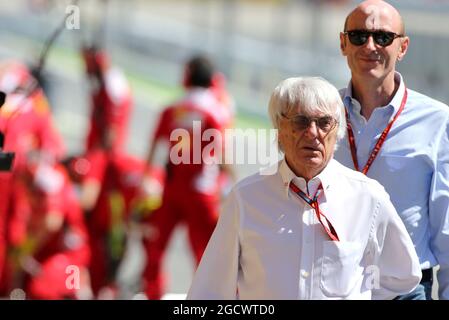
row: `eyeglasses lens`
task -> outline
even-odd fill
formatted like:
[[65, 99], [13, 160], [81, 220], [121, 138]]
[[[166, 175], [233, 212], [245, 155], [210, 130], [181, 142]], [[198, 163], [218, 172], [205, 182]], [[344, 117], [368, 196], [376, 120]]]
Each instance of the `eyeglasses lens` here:
[[324, 132], [328, 132], [333, 129], [336, 123], [335, 119], [329, 116], [322, 117], [318, 118], [309, 118], [305, 116], [298, 116], [294, 118], [293, 117], [293, 122], [298, 130], [304, 130], [308, 128], [311, 124], [314, 121], [319, 129]]

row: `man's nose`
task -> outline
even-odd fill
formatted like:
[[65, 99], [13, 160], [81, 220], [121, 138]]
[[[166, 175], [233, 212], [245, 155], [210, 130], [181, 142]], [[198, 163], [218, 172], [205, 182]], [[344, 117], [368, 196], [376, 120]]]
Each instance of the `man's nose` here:
[[306, 130], [305, 129], [305, 134], [309, 137], [314, 138], [318, 136], [318, 128], [315, 120], [312, 120]]
[[372, 50], [376, 50], [376, 45], [372, 35], [369, 35], [367, 41], [364, 46], [365, 46], [366, 49]]

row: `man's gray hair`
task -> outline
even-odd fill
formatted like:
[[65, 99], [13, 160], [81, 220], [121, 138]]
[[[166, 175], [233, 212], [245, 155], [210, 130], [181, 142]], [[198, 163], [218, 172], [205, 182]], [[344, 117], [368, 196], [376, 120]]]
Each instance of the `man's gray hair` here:
[[273, 92], [270, 99], [269, 106], [269, 115], [275, 129], [279, 129], [279, 123], [282, 115], [286, 116], [294, 110], [300, 110], [302, 114], [307, 115], [318, 113], [323, 113], [329, 115], [333, 115], [338, 122], [337, 141], [342, 139], [345, 135], [346, 131], [346, 122], [344, 110], [344, 106], [339, 93], [337, 89], [325, 79], [320, 77], [296, 77], [286, 79], [280, 82]]

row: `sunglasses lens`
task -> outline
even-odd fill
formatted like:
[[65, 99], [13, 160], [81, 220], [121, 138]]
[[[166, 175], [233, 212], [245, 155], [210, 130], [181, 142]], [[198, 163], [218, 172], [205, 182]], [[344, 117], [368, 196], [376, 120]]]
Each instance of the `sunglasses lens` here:
[[348, 34], [349, 41], [354, 45], [360, 46], [361, 45], [365, 44], [368, 39], [369, 35], [367, 32], [359, 31], [349, 31]]
[[388, 46], [393, 42], [394, 38], [394, 34], [389, 32], [377, 32], [373, 34], [374, 41], [379, 45], [384, 47]]
[[368, 40], [369, 36], [372, 35], [375, 43], [383, 47], [389, 46], [394, 41], [395, 37], [395, 33], [391, 32], [384, 31], [380, 31], [372, 32], [360, 30], [355, 30], [347, 32], [348, 37], [351, 44], [358, 46], [364, 45]]

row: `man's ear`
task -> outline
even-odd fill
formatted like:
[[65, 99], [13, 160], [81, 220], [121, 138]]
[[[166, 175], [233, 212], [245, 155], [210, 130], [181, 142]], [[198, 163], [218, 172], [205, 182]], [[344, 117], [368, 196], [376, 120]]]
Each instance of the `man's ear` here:
[[409, 44], [410, 40], [409, 37], [405, 37], [401, 39], [401, 46], [400, 46], [398, 55], [397, 60], [400, 61], [403, 59], [408, 49]]
[[340, 32], [340, 47], [342, 55], [344, 56], [348, 55], [346, 53], [346, 38], [344, 33], [342, 32]]

